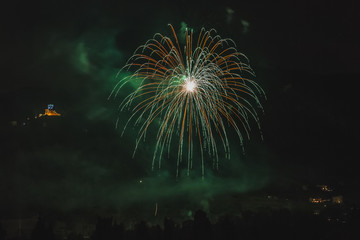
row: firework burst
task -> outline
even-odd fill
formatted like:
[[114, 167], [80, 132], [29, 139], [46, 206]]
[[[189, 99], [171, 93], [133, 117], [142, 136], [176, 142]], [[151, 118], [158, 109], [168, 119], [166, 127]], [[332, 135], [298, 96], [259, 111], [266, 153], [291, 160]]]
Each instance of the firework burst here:
[[169, 154], [173, 142], [177, 147], [177, 177], [179, 173], [180, 166], [186, 165], [188, 175], [193, 163], [194, 147], [200, 151], [202, 175], [204, 177], [204, 155], [208, 154], [212, 160], [213, 167], [218, 168], [219, 161], [218, 154], [218, 146], [222, 145], [226, 158], [230, 158], [230, 151], [227, 130], [231, 129], [236, 132], [242, 146], [244, 136], [249, 137], [250, 126], [249, 120], [254, 119], [260, 131], [259, 121], [256, 109], [262, 109], [258, 96], [265, 96], [264, 92], [258, 84], [250, 79], [243, 77], [245, 75], [255, 76], [245, 55], [236, 50], [234, 42], [230, 39], [222, 39], [213, 29], [209, 31], [202, 29], [195, 41], [193, 35], [193, 31], [186, 30], [185, 37], [185, 43], [182, 49], [173, 27], [169, 25], [173, 35], [173, 39], [157, 33], [154, 37], [138, 48], [121, 71], [132, 71], [132, 74], [120, 80], [113, 90], [110, 96], [117, 96], [122, 87], [132, 81], [141, 81], [140, 85], [124, 99], [120, 105], [120, 110], [130, 109], [132, 114], [124, 128], [132, 121], [139, 129], [134, 153], [145, 136], [151, 124], [159, 119], [155, 148], [152, 163], [152, 168], [161, 167], [161, 161], [165, 152]]

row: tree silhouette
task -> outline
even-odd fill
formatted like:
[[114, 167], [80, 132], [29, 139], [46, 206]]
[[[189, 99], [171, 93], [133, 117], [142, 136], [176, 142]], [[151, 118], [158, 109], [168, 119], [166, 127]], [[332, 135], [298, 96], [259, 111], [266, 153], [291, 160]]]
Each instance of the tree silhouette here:
[[174, 239], [175, 229], [175, 225], [174, 221], [170, 218], [166, 217], [165, 219], [164, 217], [164, 234], [163, 232], [164, 239], [169, 240]]
[[197, 210], [194, 217], [194, 229], [193, 231], [195, 240], [202, 239], [208, 239], [206, 240], [212, 239], [213, 236], [212, 231], [212, 226], [210, 221], [207, 216], [205, 212], [201, 210]]
[[146, 222], [144, 221], [140, 221], [139, 223], [135, 225], [135, 233], [136, 239], [147, 239], [148, 237], [148, 230], [149, 230]]
[[95, 230], [92, 235], [92, 239], [95, 240], [118, 240], [123, 239], [124, 229], [123, 225], [121, 224], [116, 224], [113, 220], [113, 218], [102, 218], [98, 217], [96, 226]]
[[53, 230], [53, 226], [52, 222], [48, 219], [39, 215], [39, 217], [34, 229], [33, 230], [31, 237], [32, 240], [51, 240], [55, 239], [54, 233]]
[[6, 231], [2, 228], [2, 224], [0, 221], [0, 240], [5, 240], [7, 233], [6, 235]]

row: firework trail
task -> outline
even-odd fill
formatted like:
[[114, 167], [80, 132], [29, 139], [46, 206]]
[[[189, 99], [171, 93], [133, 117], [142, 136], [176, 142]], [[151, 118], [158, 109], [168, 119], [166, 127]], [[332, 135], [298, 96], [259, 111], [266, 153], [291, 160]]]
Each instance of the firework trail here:
[[177, 143], [177, 177], [179, 173], [179, 166], [185, 163], [188, 175], [193, 163], [193, 150], [197, 146], [201, 154], [201, 162], [202, 176], [204, 176], [204, 153], [211, 155], [213, 167], [218, 168], [219, 161], [218, 154], [218, 145], [222, 145], [226, 158], [230, 158], [230, 153], [227, 129], [229, 128], [236, 132], [242, 146], [244, 134], [248, 139], [250, 130], [249, 120], [254, 119], [260, 131], [260, 126], [256, 108], [263, 110], [258, 96], [265, 96], [264, 91], [255, 81], [243, 77], [243, 73], [254, 77], [254, 72], [249, 66], [247, 57], [236, 50], [234, 42], [230, 39], [222, 39], [213, 29], [209, 31], [202, 29], [195, 41], [192, 31], [186, 30], [186, 39], [182, 50], [173, 27], [169, 25], [173, 35], [172, 39], [157, 33], [154, 37], [138, 48], [120, 72], [125, 70], [133, 73], [119, 81], [110, 95], [116, 97], [123, 86], [133, 81], [140, 81], [140, 85], [123, 100], [119, 107], [120, 110], [129, 109], [133, 112], [124, 128], [131, 122], [138, 126], [138, 133], [134, 155], [140, 143], [145, 137], [150, 125], [158, 124], [156, 143], [152, 163], [152, 169], [156, 165], [160, 168], [164, 152], [170, 153], [172, 142]]

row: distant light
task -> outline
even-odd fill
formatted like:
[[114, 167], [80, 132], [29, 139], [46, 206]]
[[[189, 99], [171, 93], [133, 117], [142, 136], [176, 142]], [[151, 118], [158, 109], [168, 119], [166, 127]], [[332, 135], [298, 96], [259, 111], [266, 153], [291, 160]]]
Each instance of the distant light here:
[[139, 183], [142, 183], [142, 180], [139, 180]]

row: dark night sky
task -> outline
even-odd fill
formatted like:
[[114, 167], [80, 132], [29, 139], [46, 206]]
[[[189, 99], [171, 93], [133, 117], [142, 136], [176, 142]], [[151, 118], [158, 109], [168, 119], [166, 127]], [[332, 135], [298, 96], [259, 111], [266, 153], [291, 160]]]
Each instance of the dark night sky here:
[[[353, 1], [267, 1], [263, 4], [250, 1], [200, 1], [189, 4], [183, 1], [161, 3], [152, 1], [58, 1], [54, 0], [38, 1], [19, 1], [13, 0], [1, 4], [1, 38], [0, 43], [2, 72], [0, 94], [2, 114], [1, 129], [0, 195], [7, 197], [0, 199], [2, 211], [15, 201], [20, 208], [30, 205], [35, 207], [46, 203], [64, 208], [80, 205], [87, 206], [114, 204], [125, 194], [130, 201], [145, 196], [149, 198], [176, 197], [177, 191], [212, 191], [217, 194], [226, 185], [229, 191], [244, 191], [263, 187], [271, 183], [313, 184], [326, 182], [357, 186], [359, 181], [358, 171], [356, 167], [359, 127], [356, 117], [358, 108], [356, 84], [360, 75], [359, 61], [358, 12]], [[196, 31], [202, 27], [216, 29], [221, 36], [232, 38], [236, 43], [239, 51], [245, 53], [257, 75], [255, 79], [264, 88], [268, 99], [263, 101], [265, 113], [261, 118], [264, 140], [260, 140], [255, 130], [252, 139], [246, 143], [245, 157], [235, 150], [233, 160], [223, 162], [218, 174], [209, 170], [208, 182], [203, 186], [197, 182], [181, 182], [174, 191], [169, 179], [173, 180], [171, 166], [155, 178], [150, 169], [149, 157], [153, 150], [150, 138], [139, 151], [135, 159], [131, 159], [135, 139], [128, 132], [122, 139], [114, 126], [117, 116], [116, 101], [108, 101], [107, 97], [116, 82], [115, 75], [136, 48], [157, 32], [169, 33], [167, 24], [171, 23], [179, 30], [182, 21]], [[33, 121], [28, 128], [19, 126], [13, 127], [10, 122], [16, 120], [20, 125], [28, 117], [42, 112], [48, 103], [54, 103], [56, 110], [63, 114], [61, 118], [47, 122], [49, 128], [35, 127], [41, 123]], [[135, 186], [140, 179], [149, 179], [149, 190], [138, 193]], [[59, 191], [67, 196], [57, 200]], [[154, 189], [160, 189], [161, 193], [153, 194]], [[231, 149], [237, 149], [236, 140]]]

